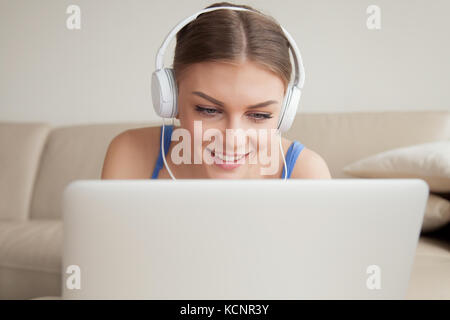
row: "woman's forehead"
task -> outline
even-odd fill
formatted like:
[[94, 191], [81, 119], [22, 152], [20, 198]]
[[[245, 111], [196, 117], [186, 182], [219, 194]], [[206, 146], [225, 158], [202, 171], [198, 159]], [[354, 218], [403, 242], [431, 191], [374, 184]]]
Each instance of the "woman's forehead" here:
[[208, 62], [206, 63], [198, 63], [190, 66], [185, 75], [180, 83], [180, 89], [185, 94], [192, 94], [192, 92], [202, 92], [217, 99], [224, 102], [229, 101], [234, 98], [240, 101], [245, 100], [250, 104], [257, 103], [268, 100], [278, 100], [282, 99], [284, 91], [284, 85], [281, 79], [274, 73], [252, 62], [247, 62], [236, 65], [222, 62]]

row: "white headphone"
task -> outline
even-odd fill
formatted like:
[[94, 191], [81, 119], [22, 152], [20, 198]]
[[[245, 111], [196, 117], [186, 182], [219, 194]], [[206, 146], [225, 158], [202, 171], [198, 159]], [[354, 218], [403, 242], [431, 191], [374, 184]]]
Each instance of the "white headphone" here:
[[[163, 64], [165, 51], [170, 42], [182, 28], [197, 18], [200, 14], [212, 11], [226, 9], [237, 11], [249, 11], [257, 14], [261, 13], [249, 9], [238, 7], [222, 6], [224, 7], [213, 7], [202, 10], [194, 14], [182, 21], [172, 29], [166, 37], [157, 54], [156, 59], [155, 71], [152, 73], [151, 86], [152, 101], [156, 114], [163, 118], [174, 118], [178, 113], [178, 91], [173, 68], [164, 68]], [[289, 84], [284, 97], [278, 122], [277, 128], [280, 132], [284, 132], [288, 131], [292, 124], [296, 115], [301, 95], [301, 90], [304, 84], [305, 73], [300, 52], [296, 43], [289, 33], [281, 26], [284, 33], [289, 42], [295, 65], [295, 74], [294, 81]], [[166, 163], [164, 155], [164, 150], [162, 150], [162, 154], [164, 162], [172, 178], [175, 179]], [[285, 164], [285, 180], [287, 172], [286, 163]], [[280, 146], [282, 150], [281, 141], [280, 136]]]

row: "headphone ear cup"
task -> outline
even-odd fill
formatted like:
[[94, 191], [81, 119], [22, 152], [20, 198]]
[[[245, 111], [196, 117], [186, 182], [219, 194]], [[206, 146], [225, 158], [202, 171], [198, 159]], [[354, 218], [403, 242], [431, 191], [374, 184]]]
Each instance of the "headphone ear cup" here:
[[296, 116], [299, 103], [300, 102], [301, 92], [300, 88], [291, 84], [289, 84], [283, 103], [278, 124], [278, 129], [282, 132], [287, 132], [290, 128]]
[[171, 118], [175, 117], [178, 113], [178, 91], [175, 79], [174, 70], [170, 68], [164, 68], [153, 72], [152, 76], [151, 85], [152, 101], [155, 112], [161, 117], [166, 118]]

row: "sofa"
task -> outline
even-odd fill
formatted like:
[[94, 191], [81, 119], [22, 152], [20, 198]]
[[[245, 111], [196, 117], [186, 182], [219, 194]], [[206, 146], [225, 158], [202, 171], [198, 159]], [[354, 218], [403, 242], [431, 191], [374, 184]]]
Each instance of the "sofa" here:
[[[0, 299], [26, 299], [44, 297], [60, 297], [62, 290], [62, 279], [61, 264], [63, 225], [61, 219], [61, 195], [66, 185], [75, 179], [100, 179], [105, 154], [110, 142], [114, 136], [128, 129], [150, 126], [159, 126], [161, 122], [155, 122], [129, 123], [90, 124], [53, 127], [47, 123], [0, 122]], [[352, 178], [341, 171], [343, 167], [359, 159], [390, 149], [432, 141], [450, 139], [450, 111], [384, 111], [378, 112], [320, 113], [298, 113], [291, 130], [285, 135], [291, 139], [296, 139], [319, 154], [326, 160], [333, 178]], [[406, 299], [450, 299], [450, 241], [448, 228], [444, 231], [420, 235]]]

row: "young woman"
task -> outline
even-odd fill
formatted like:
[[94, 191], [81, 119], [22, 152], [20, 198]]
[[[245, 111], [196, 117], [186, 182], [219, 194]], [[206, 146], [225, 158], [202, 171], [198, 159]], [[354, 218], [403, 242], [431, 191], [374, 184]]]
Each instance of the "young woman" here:
[[[289, 51], [289, 44], [279, 24], [271, 17], [246, 11], [218, 10], [201, 14], [178, 32], [173, 65], [178, 92], [178, 127], [165, 125], [164, 154], [171, 173], [178, 179], [270, 179], [288, 178], [331, 179], [327, 165], [320, 155], [304, 146], [300, 142], [280, 138], [286, 162], [286, 173], [281, 148], [272, 149], [273, 144], [279, 145], [279, 139], [271, 139], [270, 131], [276, 128], [282, 103], [292, 72]], [[161, 145], [162, 130], [159, 126], [127, 130], [117, 135], [109, 145], [102, 170], [102, 179], [170, 179], [171, 175], [163, 163]], [[180, 163], [172, 157], [178, 141], [171, 141], [172, 133], [181, 128], [194, 138], [195, 125], [200, 123], [202, 134], [211, 128], [223, 133], [223, 147], [218, 149], [211, 148], [211, 141], [202, 141], [196, 144], [190, 141], [188, 155], [190, 161]], [[268, 139], [257, 139], [247, 136], [242, 145], [230, 147], [225, 130], [266, 130]], [[262, 168], [269, 166], [260, 162], [262, 153], [273, 159], [279, 159], [271, 173], [262, 174]], [[195, 163], [194, 153], [208, 155], [216, 161]], [[235, 6], [257, 11], [250, 7], [221, 2], [208, 7]]]

